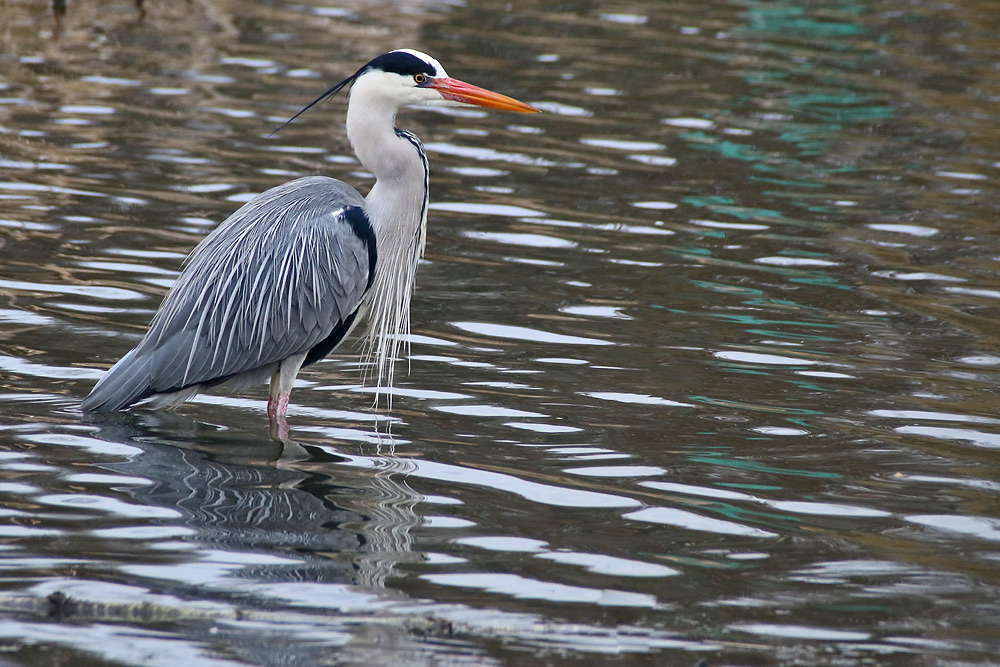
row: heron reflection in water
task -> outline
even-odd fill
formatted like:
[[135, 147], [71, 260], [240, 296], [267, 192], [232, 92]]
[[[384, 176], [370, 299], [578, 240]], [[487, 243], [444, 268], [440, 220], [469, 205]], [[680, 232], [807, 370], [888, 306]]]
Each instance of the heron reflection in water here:
[[272, 427], [287, 433], [285, 417], [293, 381], [301, 368], [326, 357], [366, 315], [369, 323], [366, 345], [375, 365], [378, 386], [392, 387], [394, 363], [400, 344], [409, 332], [410, 301], [418, 262], [424, 250], [428, 199], [428, 162], [418, 137], [395, 127], [395, 115], [401, 106], [478, 106], [520, 112], [537, 112], [535, 108], [508, 97], [450, 78], [437, 60], [416, 50], [400, 49], [379, 56], [336, 85], [291, 119], [350, 85], [346, 133], [359, 160], [377, 179], [366, 198], [340, 180], [317, 176], [297, 179], [260, 194], [235, 212], [197, 246], [186, 261], [185, 268], [164, 299], [143, 339], [102, 377], [82, 405], [84, 412], [120, 411], [144, 400], [151, 407], [173, 407], [212, 387], [243, 388], [270, 380], [268, 415]]

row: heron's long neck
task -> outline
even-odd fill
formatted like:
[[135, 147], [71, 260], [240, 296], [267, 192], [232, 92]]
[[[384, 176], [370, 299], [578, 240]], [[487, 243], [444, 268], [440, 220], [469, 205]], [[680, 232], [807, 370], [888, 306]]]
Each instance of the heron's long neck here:
[[369, 209], [368, 213], [377, 235], [406, 236], [419, 234], [422, 242], [422, 228], [425, 223], [427, 188], [427, 164], [418, 140], [412, 134], [399, 132], [394, 126], [395, 114], [392, 109], [381, 105], [352, 100], [347, 113], [347, 131], [349, 139], [359, 160], [376, 178], [376, 182], [366, 198]]
[[428, 170], [425, 156], [417, 138], [411, 134], [397, 131], [394, 125], [395, 112], [392, 107], [375, 103], [366, 104], [364, 99], [352, 99], [347, 112], [347, 131], [349, 139], [360, 161], [376, 178], [376, 182], [366, 197], [367, 213], [375, 232], [377, 253], [375, 277], [367, 299], [370, 316], [368, 348], [376, 363], [378, 386], [392, 386], [393, 362], [404, 337], [408, 342], [410, 301], [418, 262], [424, 250], [427, 209]]

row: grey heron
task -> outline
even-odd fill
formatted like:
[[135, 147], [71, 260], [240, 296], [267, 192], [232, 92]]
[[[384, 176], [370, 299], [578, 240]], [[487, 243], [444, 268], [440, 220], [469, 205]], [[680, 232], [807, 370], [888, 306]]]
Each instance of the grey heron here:
[[428, 200], [428, 162], [418, 137], [394, 126], [400, 106], [475, 106], [530, 113], [538, 110], [509, 97], [450, 78], [437, 60], [416, 50], [402, 49], [380, 55], [334, 86], [291, 119], [349, 86], [346, 133], [359, 160], [377, 179], [365, 198], [344, 182], [321, 176], [304, 177], [278, 186], [255, 197], [226, 219], [191, 252], [179, 277], [168, 292], [142, 340], [102, 377], [82, 404], [84, 412], [118, 412], [143, 400], [153, 408], [180, 405], [205, 389], [222, 385], [238, 389], [270, 380], [269, 422], [284, 424], [291, 388], [300, 369], [329, 355], [365, 316], [369, 318], [368, 353], [373, 357], [379, 386], [392, 386], [394, 362], [402, 339], [409, 333], [410, 303], [418, 262], [424, 250]]

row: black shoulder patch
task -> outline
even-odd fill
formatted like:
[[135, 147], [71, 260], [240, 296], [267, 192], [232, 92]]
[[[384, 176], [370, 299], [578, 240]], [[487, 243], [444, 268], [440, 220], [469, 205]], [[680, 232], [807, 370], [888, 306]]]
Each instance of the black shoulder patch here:
[[366, 290], [371, 287], [374, 279], [377, 260], [377, 250], [374, 230], [363, 208], [356, 206], [348, 206], [343, 209], [342, 215], [353, 231], [364, 244], [368, 252], [369, 268]]
[[359, 311], [355, 310], [334, 328], [327, 338], [317, 344], [309, 350], [303, 363], [303, 367], [310, 365], [325, 358], [331, 352], [337, 347], [350, 330]]
[[[374, 279], [377, 259], [376, 240], [373, 227], [363, 208], [359, 206], [349, 206], [344, 208], [341, 214], [344, 220], [350, 225], [352, 230], [365, 246], [368, 252], [369, 268], [366, 289], [370, 289]], [[337, 324], [328, 336], [309, 350], [302, 367], [310, 365], [324, 358], [337, 347], [351, 328], [358, 313], [357, 309]]]
[[394, 51], [379, 56], [368, 63], [366, 67], [407, 76], [411, 76], [420, 73], [433, 77], [436, 73], [431, 64], [407, 52]]

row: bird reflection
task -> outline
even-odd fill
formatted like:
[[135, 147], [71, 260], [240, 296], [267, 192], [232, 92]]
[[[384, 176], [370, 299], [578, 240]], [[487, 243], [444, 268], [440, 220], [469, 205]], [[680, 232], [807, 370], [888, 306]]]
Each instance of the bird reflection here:
[[422, 497], [409, 487], [406, 481], [407, 475], [416, 467], [408, 458], [386, 457], [379, 460], [382, 465], [370, 478], [376, 501], [370, 505], [370, 521], [366, 523], [363, 532], [367, 541], [366, 555], [359, 562], [359, 579], [365, 584], [381, 586], [391, 574], [395, 564], [422, 560], [422, 556], [412, 551], [413, 531], [421, 522], [415, 507]]
[[[422, 559], [413, 549], [413, 529], [422, 522], [415, 509], [421, 498], [405, 481], [413, 466], [407, 459], [390, 456], [378, 457], [379, 467], [373, 470], [341, 466], [347, 460], [322, 448], [306, 446], [286, 438], [275, 440], [210, 426], [170, 412], [116, 414], [96, 421], [98, 438], [140, 449], [142, 453], [124, 462], [101, 464], [103, 468], [151, 482], [124, 490], [140, 503], [178, 510], [183, 517], [170, 521], [195, 531], [189, 539], [207, 547], [228, 550], [264, 550], [285, 558], [292, 552], [300, 562], [290, 565], [257, 567], [240, 573], [259, 581], [321, 581], [382, 587], [397, 563]], [[164, 552], [154, 551], [157, 562], [162, 562]]]

